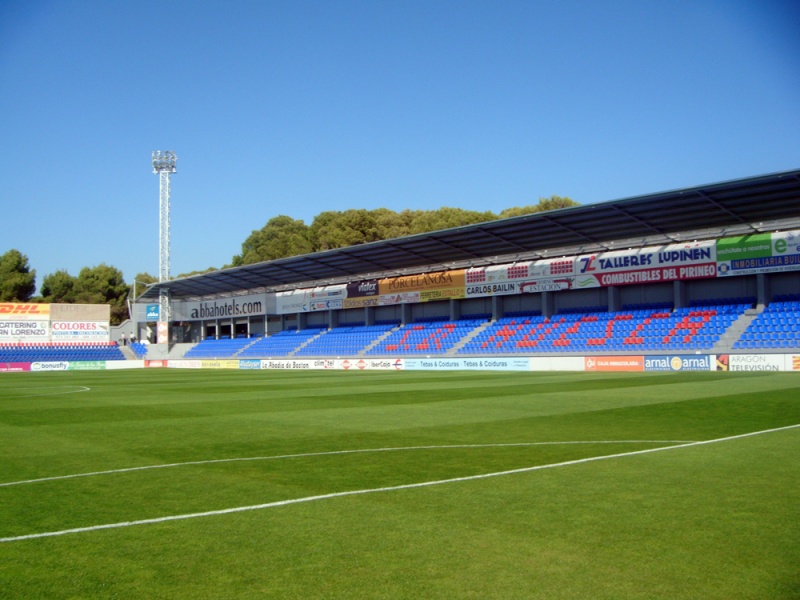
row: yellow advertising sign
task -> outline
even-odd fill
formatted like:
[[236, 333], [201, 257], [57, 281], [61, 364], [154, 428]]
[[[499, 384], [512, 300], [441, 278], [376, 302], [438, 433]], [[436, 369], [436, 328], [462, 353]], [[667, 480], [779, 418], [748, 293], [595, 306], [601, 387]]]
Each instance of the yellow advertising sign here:
[[364, 296], [366, 297], [347, 298], [343, 299], [343, 308], [345, 309], [354, 308], [373, 307], [379, 305], [379, 296]]
[[201, 360], [201, 368], [208, 369], [239, 369], [239, 360], [231, 360]]
[[420, 300], [425, 301], [465, 297], [465, 269], [431, 273], [424, 273], [407, 276], [383, 279], [379, 280], [379, 295], [390, 295], [407, 292], [420, 292]]
[[19, 320], [37, 320], [48, 319], [50, 314], [50, 304], [22, 303], [0, 303], [0, 318], [14, 317]]
[[451, 299], [460, 299], [465, 297], [465, 290], [462, 286], [461, 288], [453, 288], [422, 291], [420, 293], [420, 302], [427, 302]]

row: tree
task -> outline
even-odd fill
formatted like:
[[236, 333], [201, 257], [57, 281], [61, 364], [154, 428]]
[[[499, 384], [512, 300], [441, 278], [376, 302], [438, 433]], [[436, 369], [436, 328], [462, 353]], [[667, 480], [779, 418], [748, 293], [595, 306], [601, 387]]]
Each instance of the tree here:
[[538, 212], [542, 212], [546, 211], [579, 206], [580, 204], [568, 197], [564, 197], [553, 195], [547, 198], [539, 198], [538, 207]]
[[311, 236], [316, 250], [326, 250], [358, 245], [380, 240], [379, 227], [374, 213], [364, 209], [350, 209], [345, 211], [327, 211], [319, 214], [311, 224]]
[[238, 266], [308, 253], [313, 251], [312, 244], [310, 240], [308, 228], [302, 220], [296, 220], [284, 215], [279, 215], [269, 220], [262, 229], [253, 231], [242, 245], [242, 254], [233, 257], [233, 266]]
[[158, 278], [146, 272], [143, 272], [136, 274], [135, 279], [138, 282], [147, 285], [159, 282], [158, 281]]
[[182, 273], [176, 276], [176, 278], [184, 278], [196, 275], [204, 274], [212, 272], [219, 270], [219, 268], [211, 266], [204, 269], [196, 270], [191, 271], [186, 273]]
[[481, 212], [449, 207], [443, 207], [439, 209], [430, 211], [420, 211], [410, 224], [410, 229], [409, 233], [414, 234], [424, 233], [461, 226], [479, 223], [493, 220], [497, 217], [491, 211]]
[[48, 275], [44, 277], [41, 289], [42, 301], [49, 303], [75, 303], [75, 292], [76, 278], [70, 275], [64, 270], [59, 270], [54, 273]]
[[400, 213], [384, 208], [372, 210], [378, 231], [379, 239], [384, 240], [392, 239], [408, 235], [410, 231], [410, 225], [418, 211], [414, 212], [407, 209]]
[[558, 209], [579, 206], [579, 203], [567, 197], [553, 195], [548, 198], [544, 198], [540, 197], [537, 205], [531, 205], [511, 208], [504, 210], [500, 213], [499, 218], [507, 218]]
[[36, 274], [35, 270], [30, 270], [27, 257], [14, 248], [0, 256], [0, 301], [7, 302], [25, 302], [31, 299], [36, 289], [35, 278]]
[[130, 287], [130, 294], [137, 297], [143, 293], [148, 285], [158, 282], [158, 278], [146, 272], [141, 272], [136, 274], [134, 281]]
[[[490, 221], [497, 219], [498, 215], [490, 211], [472, 211], [458, 208], [445, 207], [434, 210], [404, 210], [400, 213], [384, 208], [372, 210], [360, 209], [350, 209], [343, 211], [325, 211], [317, 215], [310, 226], [306, 226], [303, 221], [280, 215], [269, 220], [263, 228], [253, 232], [242, 245], [242, 253], [233, 257], [231, 266], [235, 267], [265, 261], [351, 246]], [[579, 205], [568, 197], [552, 196], [548, 198], [539, 198], [539, 204], [506, 209], [499, 216], [504, 218]]]
[[78, 275], [74, 289], [75, 295], [75, 303], [88, 304], [110, 304], [111, 324], [120, 324], [127, 316], [126, 300], [130, 290], [129, 286], [124, 281], [122, 272], [115, 268], [104, 264], [92, 268], [84, 267]]

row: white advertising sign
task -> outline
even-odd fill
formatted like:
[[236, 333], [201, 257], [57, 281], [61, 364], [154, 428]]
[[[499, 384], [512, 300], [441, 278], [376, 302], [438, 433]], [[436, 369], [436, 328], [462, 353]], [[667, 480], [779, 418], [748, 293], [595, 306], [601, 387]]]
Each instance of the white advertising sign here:
[[380, 296], [379, 305], [390, 305], [410, 303], [416, 303], [420, 302], [420, 292], [405, 292]]
[[46, 342], [50, 340], [49, 335], [49, 321], [43, 320], [22, 320], [14, 318], [0, 320], [0, 341], [7, 342]]
[[729, 371], [781, 371], [785, 370], [785, 359], [784, 355], [775, 354], [771, 355], [759, 354], [761, 355], [743, 355], [731, 354], [729, 357]]
[[599, 287], [706, 278], [716, 277], [716, 249], [714, 240], [689, 243], [607, 252], [581, 256], [577, 258], [576, 288]]
[[278, 292], [276, 296], [276, 313], [281, 314], [289, 314], [340, 309], [343, 307], [343, 301], [347, 295], [347, 285], [338, 285]]
[[51, 333], [52, 341], [57, 342], [81, 342], [86, 341], [105, 342], [110, 341], [109, 325], [108, 322], [83, 321], [73, 321], [67, 322], [61, 321], [51, 322]]
[[224, 319], [254, 315], [264, 315], [267, 311], [266, 294], [254, 294], [194, 302], [186, 302], [176, 303], [176, 308], [174, 320], [203, 320]]
[[289, 290], [291, 291], [278, 292], [276, 296], [276, 310], [277, 314], [289, 314], [305, 312], [309, 312], [310, 309], [305, 290]]
[[575, 267], [576, 257], [563, 257], [561, 258], [538, 260], [530, 264], [528, 277], [533, 278], [558, 278], [566, 276], [571, 276], [575, 274]]
[[497, 282], [493, 283], [473, 284], [468, 283], [466, 286], [466, 298], [477, 297], [517, 294], [521, 291], [519, 282]]

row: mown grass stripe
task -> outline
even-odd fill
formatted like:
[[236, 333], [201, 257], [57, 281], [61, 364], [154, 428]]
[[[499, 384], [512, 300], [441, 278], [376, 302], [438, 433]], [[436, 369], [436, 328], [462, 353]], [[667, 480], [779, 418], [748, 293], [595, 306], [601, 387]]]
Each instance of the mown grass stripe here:
[[187, 466], [240, 462], [272, 460], [367, 453], [410, 451], [417, 450], [462, 449], [516, 447], [524, 447], [552, 445], [595, 445], [618, 444], [641, 444], [656, 443], [685, 444], [687, 440], [601, 440], [599, 441], [566, 441], [481, 444], [437, 445], [384, 448], [358, 449], [288, 454], [284, 455], [201, 460], [123, 468], [39, 478], [0, 483], [0, 487], [5, 487], [104, 475]]
[[378, 488], [355, 490], [290, 499], [261, 504], [209, 511], [106, 524], [1, 538], [0, 543], [13, 542], [120, 528], [223, 515], [260, 510], [316, 501], [351, 496], [419, 488], [498, 477], [619, 458], [649, 454], [669, 450], [673, 450], [719, 443], [799, 428], [800, 423], [788, 426], [752, 432], [708, 440], [691, 442], [682, 444], [579, 459], [549, 464], [468, 476]]

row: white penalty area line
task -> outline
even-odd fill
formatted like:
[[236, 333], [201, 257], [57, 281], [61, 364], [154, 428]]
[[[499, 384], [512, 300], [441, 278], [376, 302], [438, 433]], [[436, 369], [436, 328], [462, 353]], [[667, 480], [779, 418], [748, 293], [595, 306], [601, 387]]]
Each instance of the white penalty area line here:
[[424, 482], [377, 488], [347, 491], [284, 500], [261, 504], [209, 511], [106, 524], [1, 538], [0, 543], [28, 540], [72, 534], [168, 522], [254, 511], [322, 500], [375, 493], [405, 490], [484, 479], [588, 463], [605, 460], [706, 445], [724, 442], [799, 428], [800, 424], [764, 430], [709, 440], [690, 442], [681, 444], [574, 460], [483, 474]]
[[686, 440], [600, 440], [598, 441], [566, 441], [472, 444], [446, 445], [433, 445], [364, 449], [356, 449], [255, 457], [239, 457], [224, 459], [214, 459], [150, 465], [54, 476], [7, 482], [0, 482], [0, 488], [14, 486], [72, 479], [159, 469], [177, 468], [179, 467], [242, 462], [263, 461], [369, 453], [413, 451], [422, 450], [471, 449], [560, 445], [643, 444], [680, 444], [691, 443]]
[[[47, 390], [40, 392], [19, 394], [10, 396], [11, 399], [22, 398], [52, 396], [71, 394], [91, 391], [91, 388], [84, 386], [35, 386], [37, 387], [14, 388], [9, 391], [14, 392], [27, 392], [31, 390]], [[52, 391], [54, 390], [62, 390], [60, 391]]]

